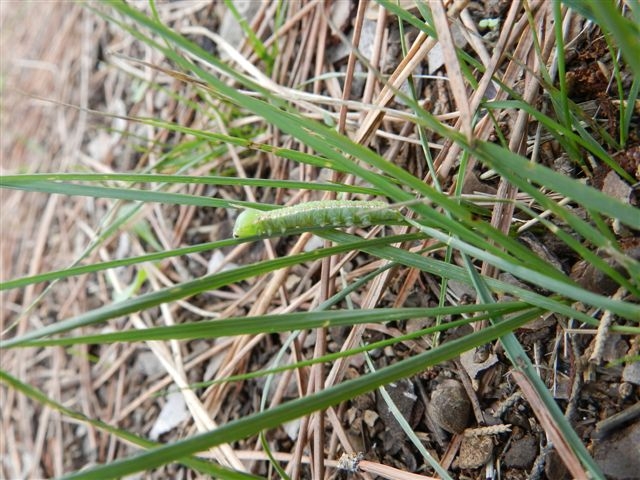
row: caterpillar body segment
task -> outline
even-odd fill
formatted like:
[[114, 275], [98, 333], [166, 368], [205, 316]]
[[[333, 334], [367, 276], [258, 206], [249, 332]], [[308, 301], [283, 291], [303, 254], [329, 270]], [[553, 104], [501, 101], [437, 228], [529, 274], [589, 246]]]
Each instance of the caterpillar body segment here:
[[304, 229], [334, 228], [359, 226], [403, 224], [404, 217], [397, 211], [389, 208], [388, 204], [382, 201], [365, 201], [332, 200], [328, 201], [313, 201], [266, 212], [252, 209], [247, 209], [237, 217], [233, 232], [234, 237], [241, 238], [253, 236], [270, 236], [276, 234], [285, 234], [290, 231]]

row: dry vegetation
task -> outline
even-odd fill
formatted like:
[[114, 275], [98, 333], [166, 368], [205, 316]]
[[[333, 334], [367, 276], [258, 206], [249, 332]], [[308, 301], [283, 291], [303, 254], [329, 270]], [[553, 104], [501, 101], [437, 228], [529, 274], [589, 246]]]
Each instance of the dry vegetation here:
[[[198, 108], [200, 84], [171, 70], [159, 54], [81, 6], [67, 1], [2, 4], [2, 173], [88, 171], [101, 173], [141, 171], [158, 163], [165, 152], [193, 139], [153, 124], [126, 121], [120, 116], [150, 117], [197, 129], [228, 132], [253, 131], [250, 140], [305, 151], [306, 147], [255, 117], [240, 117], [224, 123], [222, 114]], [[277, 37], [271, 36], [278, 2], [248, 2], [251, 29], [262, 39], [279, 42], [278, 56], [266, 86], [298, 105], [308, 115], [325, 121], [431, 183], [415, 124], [401, 115], [405, 108], [392, 94], [411, 75], [433, 73], [441, 78], [416, 78], [420, 100], [428, 110], [470, 136], [473, 113], [485, 95], [496, 94], [481, 74], [480, 88], [469, 90], [460, 71], [452, 71], [453, 41], [538, 108], [544, 109], [534, 38], [524, 10], [514, 2], [486, 1], [454, 3], [446, 13], [433, 1], [434, 21], [443, 39], [439, 62], [432, 41], [410, 27], [404, 32], [411, 50], [403, 57], [397, 24], [373, 3], [364, 9], [342, 0], [325, 13], [321, 2], [291, 2]], [[258, 411], [265, 383], [261, 378], [200, 388], [189, 385], [268, 367], [287, 337], [287, 333], [208, 340], [135, 342], [46, 348], [20, 348], [2, 352], [2, 368], [68, 408], [140, 435], [168, 443]], [[518, 372], [513, 372], [497, 342], [476, 362], [468, 356], [434, 367], [387, 390], [428, 450], [456, 478], [485, 478], [487, 457], [504, 478], [566, 478], [584, 475], [583, 467], [568, 451], [548, 449], [551, 425], [545, 423], [545, 407]], [[101, 240], [102, 223], [114, 203], [111, 199], [2, 190], [2, 280], [65, 268], [77, 261], [94, 240], [99, 244], [82, 262], [90, 264], [229, 237], [233, 219], [230, 210], [149, 203], [136, 215], [138, 226]], [[580, 436], [610, 478], [622, 479], [640, 468], [619, 446], [640, 444], [639, 423], [610, 423], [615, 414], [635, 415], [639, 399], [637, 363], [605, 368], [606, 363], [639, 353], [638, 338], [583, 328], [551, 313], [519, 330], [518, 337]], [[427, 478], [434, 473], [405, 437], [380, 393], [372, 393], [269, 433], [266, 438], [292, 479], [347, 475], [333, 469], [342, 452], [365, 452], [360, 465], [362, 478]], [[310, 310], [329, 297], [336, 285], [353, 283], [385, 263], [356, 251], [326, 263], [307, 263], [264, 277], [133, 314], [94, 328], [99, 332], [237, 316]], [[2, 386], [2, 478], [57, 477], [95, 463], [104, 463], [136, 453], [137, 448]], [[2, 292], [2, 329], [14, 335], [109, 304], [137, 280], [132, 267], [64, 279], [40, 297], [43, 284]], [[617, 132], [615, 100], [609, 93], [610, 58], [598, 30], [574, 14], [567, 23], [568, 63], [576, 101], [607, 123], [610, 134]], [[245, 244], [223, 250], [223, 259], [206, 252], [149, 265], [141, 292], [148, 292], [203, 276], [230, 263], [247, 264], [266, 255], [275, 258], [302, 251], [311, 236], [304, 235], [269, 244]], [[231, 62], [264, 66], [247, 41], [237, 43], [235, 57], [223, 53], [214, 31], [232, 44], [239, 27], [226, 17], [223, 2], [190, 1], [157, 4], [162, 21]], [[384, 306], [436, 306], [441, 290], [438, 278], [398, 266], [386, 271], [351, 298], [362, 309]], [[505, 110], [500, 118], [485, 117], [473, 127], [476, 138], [492, 139], [496, 119], [512, 150], [580, 178], [586, 173], [558, 157], [555, 142], [546, 141], [526, 113]], [[273, 155], [231, 149], [195, 165], [187, 173], [196, 177], [232, 170], [239, 176], [314, 181], [317, 170], [290, 164]], [[325, 343], [317, 330], [302, 334], [287, 352], [285, 363], [396, 336], [431, 325], [431, 318], [422, 325], [400, 322], [331, 330]], [[277, 376], [266, 404], [271, 405], [362, 374], [367, 368], [361, 357], [340, 359], [327, 368], [309, 367]], [[606, 295], [617, 294], [581, 266], [576, 254], [534, 228], [522, 241], [587, 287]], [[172, 186], [169, 191], [277, 204], [308, 199], [305, 192], [191, 184]], [[259, 442], [253, 437], [206, 453], [223, 464], [264, 476], [270, 472]], [[463, 192], [492, 199], [529, 198], [471, 161]], [[460, 148], [433, 133], [425, 132], [444, 192], [454, 193]], [[539, 28], [541, 56], [552, 65], [554, 52], [551, 2], [527, 2]], [[373, 353], [377, 369], [432, 347], [434, 337], [414, 339]], [[511, 203], [490, 202], [492, 224], [506, 233], [517, 220]], [[389, 79], [385, 88], [343, 43], [360, 36], [361, 53]], [[196, 472], [176, 463], [148, 473], [146, 478], [199, 478]], [[638, 149], [613, 153], [630, 175], [638, 175]], [[447, 298], [473, 304], [475, 293], [451, 281]], [[589, 176], [598, 189], [612, 181], [606, 168], [599, 164]], [[503, 29], [477, 29], [481, 19], [500, 18]], [[469, 326], [445, 332], [442, 342], [468, 333]], [[490, 412], [493, 425], [475, 435], [464, 428], [485, 425]], [[447, 398], [463, 398], [462, 405], [439, 405], [441, 392]], [[637, 256], [638, 237], [631, 233], [624, 243]], [[482, 274], [495, 277], [500, 273], [483, 263]], [[309, 82], [304, 95], [293, 87]], [[351, 181], [329, 172], [330, 180]], [[177, 160], [163, 171], [181, 168]], [[419, 249], [435, 244], [424, 239]], [[455, 26], [448, 30], [445, 14]], [[331, 281], [339, 270], [342, 280]]]

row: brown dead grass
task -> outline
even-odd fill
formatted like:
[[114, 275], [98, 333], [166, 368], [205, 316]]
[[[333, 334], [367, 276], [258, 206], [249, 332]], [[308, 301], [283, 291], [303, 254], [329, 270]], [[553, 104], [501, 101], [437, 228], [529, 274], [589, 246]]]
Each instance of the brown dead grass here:
[[[92, 38], [95, 25], [79, 4], [68, 2], [4, 2], [0, 5], [1, 39], [2, 109], [0, 143], [0, 167], [3, 172], [31, 172], [64, 171], [67, 165], [77, 162], [86, 127], [86, 115], [57, 103], [87, 106], [89, 82], [93, 74], [91, 59], [98, 44]], [[2, 208], [0, 217], [2, 266], [1, 277], [7, 279], [59, 268], [74, 261], [70, 247], [78, 234], [73, 218], [78, 216], [74, 204], [56, 196], [40, 195], [2, 189], [0, 193]], [[62, 419], [48, 409], [39, 408], [3, 388], [2, 442], [3, 478], [34, 478], [62, 474], [69, 469], [64, 463], [66, 442], [63, 438]], [[26, 382], [37, 385], [59, 400], [71, 377], [66, 357], [61, 351], [51, 350], [43, 351], [24, 350], [2, 353], [2, 366]], [[52, 312], [61, 311], [63, 296], [49, 297], [28, 314], [26, 310], [41, 291], [41, 287], [2, 292], [2, 329], [9, 327], [8, 321], [22, 314], [22, 319], [17, 326], [18, 332], [47, 322]], [[84, 308], [82, 299], [70, 292], [71, 296], [63, 300], [78, 301], [76, 309]]]

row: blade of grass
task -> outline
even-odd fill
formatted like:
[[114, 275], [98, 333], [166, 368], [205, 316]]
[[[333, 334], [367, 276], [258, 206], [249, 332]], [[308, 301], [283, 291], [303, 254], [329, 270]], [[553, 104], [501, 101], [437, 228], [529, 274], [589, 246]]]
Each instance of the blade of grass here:
[[[444, 315], [480, 314], [513, 313], [530, 307], [524, 302], [513, 302], [505, 306], [493, 304], [487, 306], [465, 305], [425, 308], [381, 309], [350, 311], [339, 310], [306, 312], [272, 315], [264, 315], [257, 317], [233, 317], [217, 320], [208, 320], [172, 326], [152, 327], [141, 330], [131, 330], [90, 335], [85, 335], [63, 338], [33, 340], [6, 347], [11, 348], [19, 346], [67, 346], [81, 344], [125, 342], [159, 340], [187, 340], [201, 338], [217, 338], [229, 336], [279, 332], [370, 323], [380, 323], [405, 320], [412, 318], [429, 318], [433, 316]], [[473, 320], [468, 320], [461, 323], [467, 323]]]
[[135, 265], [147, 262], [156, 262], [164, 259], [222, 248], [235, 245], [243, 242], [237, 239], [227, 239], [219, 241], [153, 253], [139, 256], [120, 259], [111, 261], [95, 263], [73, 267], [69, 267], [65, 269], [15, 279], [4, 282], [0, 282], [0, 291], [27, 286], [32, 284], [61, 279], [88, 273], [92, 273], [125, 266]]
[[[510, 332], [499, 338], [513, 366], [526, 376], [536, 393], [543, 401], [551, 416], [565, 439], [569, 441], [573, 452], [592, 473], [599, 478], [603, 478], [603, 474], [570, 424], [568, 420], [559, 408], [553, 397], [539, 376], [526, 353], [514, 334]], [[493, 303], [494, 299], [484, 280], [476, 271], [466, 255], [464, 258], [479, 297], [485, 305]], [[503, 319], [492, 319], [492, 324], [501, 323]], [[581, 478], [580, 472], [571, 471], [577, 478]], [[562, 439], [556, 438], [557, 443]], [[551, 434], [555, 432], [546, 432]], [[571, 466], [570, 462], [567, 466]]]
[[529, 161], [520, 156], [501, 147], [487, 142], [478, 142], [475, 152], [486, 163], [494, 169], [508, 178], [514, 178], [533, 182], [559, 192], [591, 210], [611, 218], [619, 219], [623, 223], [634, 229], [640, 229], [640, 216], [637, 209], [575, 180], [541, 165]]
[[194, 280], [185, 282], [150, 293], [92, 310], [73, 318], [57, 322], [27, 333], [19, 337], [0, 341], [0, 348], [18, 345], [22, 342], [100, 322], [113, 318], [142, 310], [165, 303], [192, 296], [207, 290], [211, 290], [255, 276], [310, 260], [316, 260], [327, 256], [350, 251], [369, 245], [392, 243], [410, 238], [420, 238], [413, 234], [412, 236], [389, 237], [357, 241], [336, 246], [239, 267], [233, 270], [213, 274]]
[[[384, 247], [364, 248], [363, 251], [379, 257], [421, 270], [432, 274], [439, 278], [444, 277], [449, 279], [466, 283], [470, 282], [467, 271], [461, 267], [441, 262], [429, 257], [425, 257], [393, 247], [386, 246]], [[496, 292], [505, 292], [516, 298], [546, 310], [555, 312], [591, 325], [598, 325], [598, 321], [577, 309], [571, 307], [565, 303], [567, 301], [554, 296], [540, 295], [530, 290], [491, 278], [484, 278], [491, 289]], [[334, 232], [323, 232], [321, 236], [336, 242], [345, 241], [350, 237], [346, 234], [336, 231]], [[629, 309], [636, 316], [640, 313], [634, 304], [627, 304], [622, 308]], [[637, 328], [633, 327], [628, 332], [636, 332]], [[628, 327], [618, 326], [614, 328], [626, 329]]]
[[[453, 480], [449, 474], [429, 452], [418, 437], [387, 391], [385, 386], [381, 386], [377, 390], [384, 400], [387, 407], [407, 437], [425, 460], [442, 479]], [[375, 372], [376, 368], [371, 359], [370, 355], [366, 354], [365, 359], [368, 367], [371, 372]]]
[[513, 318], [466, 336], [444, 344], [438, 347], [356, 379], [349, 380], [306, 397], [287, 402], [260, 413], [250, 415], [231, 422], [213, 431], [202, 434], [142, 453], [127, 459], [118, 460], [102, 466], [79, 472], [63, 477], [67, 479], [85, 479], [117, 477], [152, 468], [215, 446], [246, 438], [267, 429], [277, 427], [289, 421], [353, 398], [400, 379], [410, 377], [433, 365], [449, 360], [465, 351], [493, 340], [527, 322], [529, 316]]
[[[114, 427], [98, 419], [92, 419], [55, 401], [45, 394], [29, 385], [22, 382], [3, 370], [0, 370], [0, 382], [31, 399], [40, 405], [45, 405], [58, 412], [70, 418], [92, 426], [98, 430], [112, 435], [121, 440], [145, 449], [149, 449], [161, 446], [161, 443], [151, 441], [133, 434], [126, 430]], [[177, 460], [183, 464], [203, 473], [219, 478], [245, 480], [262, 478], [248, 474], [231, 470], [211, 462], [195, 458], [182, 458]]]
[[556, 280], [540, 274], [534, 270], [514, 265], [497, 258], [481, 249], [471, 246], [453, 237], [410, 220], [411, 224], [426, 234], [456, 248], [466, 254], [485, 261], [497, 267], [502, 271], [508, 272], [521, 279], [551, 290], [566, 297], [608, 309], [633, 320], [640, 321], [640, 308], [633, 304], [614, 300], [608, 297], [591, 292], [580, 287]]
[[[379, 188], [380, 193], [391, 197], [396, 201], [411, 200], [412, 196], [397, 186], [395, 181], [406, 185], [447, 209], [449, 215], [444, 215], [426, 206], [416, 205], [410, 207], [425, 219], [437, 226], [451, 232], [471, 243], [493, 251], [496, 256], [505, 256], [504, 251], [495, 247], [493, 243], [499, 244], [513, 252], [517, 252], [523, 262], [533, 264], [551, 277], [556, 277], [560, 274], [521, 245], [482, 222], [473, 222], [471, 213], [458, 203], [429, 187], [403, 169], [379, 157], [363, 146], [355, 144], [347, 138], [317, 123], [254, 98], [239, 95], [237, 91], [230, 88], [210, 73], [170, 51], [166, 49], [162, 52], [184, 68], [193, 71], [208, 82], [216, 89], [239, 105], [247, 108], [326, 156], [331, 162], [332, 168], [350, 171]], [[140, 13], [119, 2], [113, 5], [123, 13], [161, 36], [169, 39], [192, 54], [218, 66], [215, 59], [199, 48], [165, 27], [152, 21]], [[394, 182], [370, 170], [356, 165], [339, 152], [345, 152], [370, 164], [395, 179]], [[464, 140], [460, 135], [445, 128], [437, 122], [431, 121], [427, 123], [438, 131], [442, 131], [464, 144]], [[129, 29], [130, 33], [156, 48], [163, 49], [160, 45], [141, 34], [137, 30]], [[488, 232], [495, 242], [489, 243], [475, 231]], [[253, 86], [248, 80], [236, 77], [237, 79]], [[456, 216], [458, 221], [448, 216]]]
[[28, 184], [34, 181], [39, 181], [44, 183], [65, 181], [104, 182], [110, 181], [119, 182], [136, 182], [172, 184], [198, 184], [216, 186], [233, 186], [242, 185], [271, 188], [311, 190], [370, 195], [376, 195], [380, 193], [375, 189], [344, 184], [330, 183], [313, 183], [288, 180], [277, 180], [254, 178], [243, 178], [216, 176], [198, 176], [159, 174], [117, 173], [104, 174], [100, 173], [38, 173], [36, 174], [4, 175], [0, 178], [0, 187], [7, 187], [18, 184]]

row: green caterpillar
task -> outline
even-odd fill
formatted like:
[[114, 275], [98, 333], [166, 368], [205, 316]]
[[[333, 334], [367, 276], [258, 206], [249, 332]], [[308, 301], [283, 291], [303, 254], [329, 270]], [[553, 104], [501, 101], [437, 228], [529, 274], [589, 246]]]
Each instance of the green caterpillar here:
[[274, 234], [284, 234], [293, 230], [359, 226], [404, 224], [404, 217], [397, 211], [389, 208], [387, 203], [380, 201], [364, 201], [331, 200], [327, 201], [313, 201], [269, 211], [261, 211], [253, 209], [248, 209], [244, 211], [237, 217], [233, 231], [234, 238], [244, 238], [254, 236], [270, 236]]

